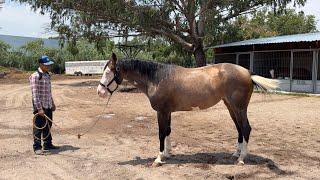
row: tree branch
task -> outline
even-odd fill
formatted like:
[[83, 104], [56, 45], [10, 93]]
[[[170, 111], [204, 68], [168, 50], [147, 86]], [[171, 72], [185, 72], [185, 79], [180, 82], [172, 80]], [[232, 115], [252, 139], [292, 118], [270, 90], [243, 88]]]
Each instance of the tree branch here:
[[193, 52], [193, 45], [190, 43], [189, 43], [178, 35], [175, 34], [171, 32], [166, 31], [162, 29], [155, 28], [151, 28], [150, 30], [160, 35], [162, 35], [169, 38], [170, 39], [175, 42], [179, 44], [187, 50], [187, 51], [192, 52]]

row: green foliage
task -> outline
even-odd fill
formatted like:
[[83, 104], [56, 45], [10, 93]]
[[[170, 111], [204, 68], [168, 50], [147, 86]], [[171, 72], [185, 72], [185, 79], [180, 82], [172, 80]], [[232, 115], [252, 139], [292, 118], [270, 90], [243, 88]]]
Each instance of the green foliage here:
[[[63, 73], [65, 61], [110, 59], [111, 52], [115, 52], [119, 57], [123, 57], [114, 42], [107, 39], [116, 35], [127, 37], [130, 32], [140, 36], [124, 42], [129, 45], [145, 45], [142, 52], [138, 54], [138, 58], [181, 65], [187, 67], [202, 66], [204, 61], [210, 63], [213, 58], [213, 51], [204, 51], [214, 45], [248, 39], [281, 35], [311, 32], [316, 31], [314, 16], [307, 16], [302, 12], [297, 13], [293, 10], [285, 8], [291, 1], [302, 6], [307, 0], [267, 0], [263, 1], [249, 0], [235, 0], [227, 1], [205, 0], [104, 0], [97, 1], [87, 0], [82, 1], [70, 0], [60, 2], [49, 0], [16, 0], [28, 3], [36, 10], [40, 9], [41, 13], [49, 13], [52, 21], [52, 28], [60, 33], [60, 38], [68, 40], [62, 49], [55, 49], [45, 48], [42, 41], [31, 42], [17, 50], [9, 51], [10, 47], [0, 41], [0, 65], [20, 68], [26, 70], [33, 70], [38, 66], [37, 61], [38, 57], [45, 54], [53, 58], [56, 62], [52, 70], [57, 73]], [[266, 7], [260, 11], [254, 11], [254, 9], [262, 6]], [[194, 52], [200, 49], [200, 53]]]
[[142, 52], [138, 54], [137, 58], [150, 60], [168, 64], [174, 64], [186, 67], [193, 67], [195, 66], [195, 62], [193, 56], [192, 58], [192, 53], [185, 52], [179, 45], [172, 43], [169, 42], [162, 38], [161, 38], [160, 38], [138, 37], [140, 38], [135, 38], [128, 43], [130, 46], [130, 44], [135, 45], [140, 45], [145, 44], [145, 45]]
[[0, 67], [0, 73], [8, 73], [10, 70], [8, 68], [1, 66]]
[[[65, 61], [80, 61], [101, 60], [105, 60], [111, 57], [112, 52], [115, 52], [119, 58], [124, 58], [124, 56], [112, 41], [101, 41], [99, 45], [99, 51], [96, 44], [83, 39], [77, 41], [77, 43], [70, 45], [67, 42], [63, 48], [59, 49], [46, 48], [42, 40], [33, 41], [17, 49], [10, 49], [10, 46], [0, 41], [0, 66], [10, 67], [14, 67], [22, 70], [31, 71], [35, 70], [38, 66], [38, 58], [43, 55], [47, 55], [52, 58], [55, 62], [51, 70], [56, 73], [63, 73], [65, 69]], [[138, 54], [137, 58], [147, 60], [157, 61], [163, 63], [176, 64], [187, 67], [193, 67], [196, 65], [191, 53], [186, 53], [181, 47], [167, 41], [162, 38], [137, 37], [127, 42], [127, 45], [142, 45], [142, 51]], [[76, 54], [73, 49], [78, 49]]]
[[302, 33], [312, 32], [316, 31], [316, 25], [315, 16], [311, 15], [306, 16], [303, 11], [296, 13], [293, 9], [289, 9], [284, 12], [284, 14], [278, 15], [277, 15], [273, 13], [268, 13], [267, 16], [267, 23], [272, 30], [278, 32], [279, 35], [286, 35]]
[[9, 52], [10, 47], [11, 49], [10, 45], [7, 44], [1, 41], [0, 42], [0, 67], [1, 65], [3, 66], [7, 63], [6, 61], [8, 60]]
[[315, 16], [311, 15], [306, 15], [302, 12], [296, 12], [292, 9], [286, 9], [281, 13], [277, 13], [264, 9], [253, 14], [253, 16], [251, 17], [247, 15], [239, 16], [233, 21], [228, 22], [225, 26], [225, 29], [219, 35], [220, 39], [216, 38], [221, 43], [225, 43], [258, 38], [274, 36], [285, 35], [314, 32], [316, 31], [316, 25]]
[[[108, 59], [111, 55], [114, 45], [114, 43], [110, 41], [104, 41], [105, 45], [101, 44], [101, 49], [99, 52], [94, 44], [89, 42], [85, 40], [80, 40], [74, 45], [73, 49], [70, 49], [70, 46], [67, 42], [66, 46], [60, 49], [54, 49], [45, 47], [43, 40], [36, 40], [29, 43], [23, 46], [18, 49], [11, 49], [10, 46], [0, 41], [0, 65], [7, 67], [13, 67], [29, 71], [35, 70], [38, 66], [38, 58], [43, 55], [47, 55], [52, 58], [55, 62], [51, 70], [56, 73], [63, 73], [65, 69], [65, 61], [101, 60]], [[75, 48], [78, 52], [76, 54], [74, 51]]]
[[[35, 11], [40, 10], [41, 13], [48, 13], [51, 17], [51, 27], [60, 33], [60, 37], [64, 39], [78, 39], [82, 37], [98, 42], [105, 37], [112, 37], [115, 35], [126, 36], [130, 33], [146, 35], [150, 37], [160, 37], [164, 38], [169, 42], [179, 46], [183, 51], [194, 54], [198, 67], [206, 64], [204, 53], [204, 49], [208, 46], [214, 45], [213, 43], [221, 42], [220, 34], [230, 25], [229, 22], [239, 16], [253, 12], [257, 9], [263, 7], [268, 7], [275, 12], [280, 13], [292, 2], [296, 5], [304, 5], [307, 0], [217, 0], [116, 0], [101, 0], [97, 1], [89, 0], [66, 0], [62, 1], [50, 0], [15, 0], [30, 4]], [[70, 50], [74, 56], [79, 52], [72, 46]], [[237, 33], [230, 28], [231, 34]]]

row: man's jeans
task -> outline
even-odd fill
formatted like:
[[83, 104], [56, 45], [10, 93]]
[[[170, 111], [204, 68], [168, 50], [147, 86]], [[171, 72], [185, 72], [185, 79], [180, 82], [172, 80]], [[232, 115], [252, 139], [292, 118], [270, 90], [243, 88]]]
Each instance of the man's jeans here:
[[[47, 137], [47, 138], [43, 140], [43, 145], [44, 147], [52, 145], [52, 137], [49, 129], [52, 127], [52, 122], [48, 120], [48, 122], [44, 129], [38, 129], [34, 127], [33, 128], [34, 141], [33, 148], [35, 150], [41, 149], [42, 148], [41, 143], [41, 138], [43, 138]], [[38, 115], [35, 121], [35, 125], [40, 128], [44, 126], [46, 122], [45, 117]], [[52, 109], [44, 109], [45, 114], [52, 120]], [[33, 113], [35, 114], [38, 112], [36, 111]]]

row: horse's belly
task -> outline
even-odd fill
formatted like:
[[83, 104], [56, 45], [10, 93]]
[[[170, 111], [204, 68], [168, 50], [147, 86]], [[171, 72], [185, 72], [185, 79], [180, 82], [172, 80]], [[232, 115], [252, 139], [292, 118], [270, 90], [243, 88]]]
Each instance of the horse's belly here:
[[203, 97], [189, 97], [191, 96], [183, 98], [182, 98], [176, 102], [176, 110], [174, 111], [189, 111], [201, 109], [206, 109], [211, 107], [218, 103], [221, 99], [222, 98], [216, 97], [207, 97], [209, 96]]

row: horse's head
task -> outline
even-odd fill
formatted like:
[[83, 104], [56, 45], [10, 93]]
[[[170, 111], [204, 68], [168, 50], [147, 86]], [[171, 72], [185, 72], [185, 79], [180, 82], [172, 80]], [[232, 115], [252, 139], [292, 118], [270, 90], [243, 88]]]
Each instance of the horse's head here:
[[108, 93], [110, 96], [118, 87], [118, 85], [120, 85], [123, 79], [120, 71], [120, 67], [118, 63], [117, 62], [117, 58], [115, 54], [113, 53], [111, 58], [112, 59], [108, 61], [104, 68], [104, 71], [101, 79], [99, 84], [97, 88], [97, 92], [100, 97], [107, 97]]

